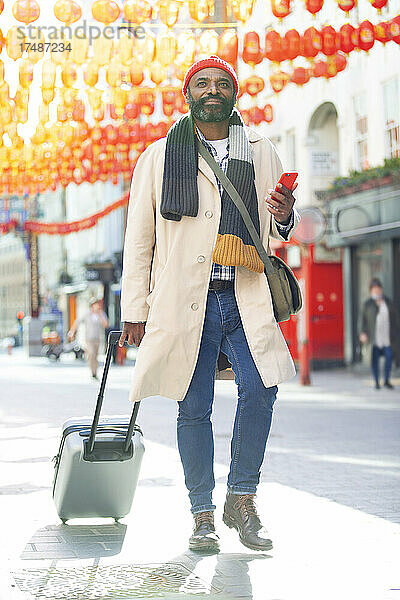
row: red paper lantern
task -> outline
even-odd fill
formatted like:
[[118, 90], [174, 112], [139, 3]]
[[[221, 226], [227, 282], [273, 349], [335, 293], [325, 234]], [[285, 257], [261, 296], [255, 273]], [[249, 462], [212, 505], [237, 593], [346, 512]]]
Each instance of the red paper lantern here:
[[319, 60], [314, 63], [312, 67], [312, 76], [315, 77], [322, 77], [326, 75], [327, 69], [327, 65], [325, 61]]
[[163, 111], [165, 116], [169, 118], [172, 116], [176, 109], [176, 105], [175, 100], [176, 93], [173, 91], [166, 90], [168, 91], [162, 91], [162, 95]]
[[313, 16], [322, 9], [324, 1], [325, 0], [306, 0], [306, 3], [305, 3], [307, 11], [311, 13]]
[[271, 0], [271, 9], [275, 17], [277, 17], [280, 19], [284, 18], [290, 14], [290, 4], [291, 0]]
[[72, 115], [72, 119], [75, 121], [82, 121], [84, 120], [85, 112], [85, 108], [84, 104], [82, 100], [76, 100], [73, 108]]
[[62, 67], [61, 74], [61, 78], [64, 85], [64, 86], [68, 87], [72, 87], [75, 83], [77, 79], [77, 74], [76, 65], [73, 63], [67, 63]]
[[362, 50], [367, 52], [373, 47], [375, 39], [375, 33], [373, 24], [370, 21], [366, 20], [361, 23], [357, 29], [357, 46]]
[[281, 38], [280, 34], [273, 30], [267, 32], [265, 38], [265, 56], [268, 60], [279, 63], [286, 59], [286, 42], [285, 38]]
[[106, 137], [106, 142], [109, 144], [115, 145], [118, 139], [118, 132], [114, 125], [110, 124], [108, 124], [104, 129], [105, 139]]
[[92, 60], [90, 60], [85, 64], [83, 66], [83, 77], [86, 84], [92, 87], [94, 87], [98, 81], [98, 77], [99, 65]]
[[325, 76], [326, 79], [334, 78], [337, 74], [337, 70], [335, 61], [333, 57], [328, 57], [327, 64], [327, 68]]
[[228, 29], [223, 32], [219, 39], [218, 56], [234, 66], [236, 65], [238, 58], [238, 38], [237, 33], [233, 30]]
[[378, 14], [381, 14], [381, 9], [385, 6], [387, 5], [388, 0], [370, 0], [372, 6], [378, 10]]
[[58, 0], [54, 6], [53, 10], [55, 15], [57, 19], [69, 25], [75, 22], [81, 18], [82, 12], [81, 7], [73, 0]]
[[33, 64], [27, 59], [21, 61], [19, 71], [19, 82], [23, 88], [29, 88], [29, 87], [33, 80]]
[[291, 77], [291, 81], [298, 85], [302, 86], [310, 80], [310, 74], [309, 70], [304, 68], [305, 67], [298, 67], [296, 68], [295, 68]]
[[263, 55], [260, 43], [260, 39], [258, 33], [251, 31], [253, 32], [248, 32], [244, 35], [243, 46], [242, 58], [245, 63], [252, 65], [259, 64], [263, 59]]
[[152, 17], [152, 6], [145, 0], [126, 0], [123, 10], [125, 19], [129, 22], [134, 23], [140, 24], [147, 21], [150, 21]]
[[181, 94], [177, 94], [176, 99], [176, 108], [180, 113], [184, 114], [188, 112], [189, 111], [189, 107], [185, 100], [184, 96]]
[[391, 38], [395, 43], [400, 44], [400, 15], [398, 15], [389, 22], [389, 26], [390, 34]]
[[344, 24], [339, 31], [339, 46], [341, 51], [347, 54], [354, 50], [355, 46], [354, 41], [356, 31], [354, 27], [350, 24]]
[[333, 57], [337, 72], [341, 72], [342, 71], [346, 68], [347, 64], [347, 59], [344, 53], [338, 52], [338, 53], [333, 56]]
[[338, 0], [338, 7], [347, 14], [345, 16], [349, 16], [349, 11], [353, 9], [356, 3], [356, 0]]
[[264, 89], [265, 84], [263, 79], [257, 75], [253, 74], [244, 81], [244, 89], [250, 96], [254, 97]]
[[293, 60], [300, 54], [301, 44], [301, 39], [300, 35], [297, 30], [291, 29], [286, 32], [284, 37], [286, 42], [286, 58], [289, 60]]
[[150, 91], [141, 91], [138, 97], [138, 104], [141, 108], [141, 112], [144, 114], [149, 115], [153, 114], [155, 107], [155, 93]]
[[112, 0], [96, 0], [92, 6], [92, 14], [95, 20], [103, 23], [107, 25], [115, 21], [119, 17], [121, 10], [117, 3]]
[[322, 49], [322, 36], [320, 32], [314, 27], [310, 27], [304, 31], [301, 42], [301, 53], [303, 57], [310, 58], [314, 58]]
[[158, 15], [161, 21], [168, 27], [172, 27], [177, 21], [179, 17], [179, 12], [181, 7], [181, 3], [176, 0], [158, 0], [157, 5]]
[[250, 123], [257, 125], [264, 121], [264, 113], [263, 109], [262, 109], [257, 106], [252, 106], [247, 112], [248, 119]]
[[40, 14], [40, 8], [38, 3], [34, 0], [17, 0], [14, 4], [12, 10], [13, 15], [15, 19], [26, 24], [28, 24], [37, 20]]
[[118, 129], [119, 135], [118, 139], [121, 144], [128, 144], [130, 140], [130, 131], [129, 124], [125, 122], [120, 124]]
[[130, 65], [130, 72], [131, 82], [133, 86], [139, 86], [144, 80], [144, 75], [142, 67], [134, 62]]
[[326, 26], [321, 29], [322, 43], [322, 52], [327, 56], [333, 55], [338, 48], [338, 38], [336, 30], [331, 26]]
[[272, 89], [277, 93], [281, 92], [286, 85], [290, 79], [290, 75], [280, 70], [272, 74], [269, 79]]
[[138, 118], [139, 114], [139, 108], [137, 104], [135, 103], [129, 103], [125, 106], [124, 113], [124, 118], [129, 120], [130, 119], [134, 119]]
[[272, 122], [273, 118], [273, 108], [271, 104], [266, 104], [263, 109], [264, 114], [264, 118], [267, 123], [268, 123]]
[[390, 22], [381, 22], [374, 26], [375, 39], [379, 41], [384, 44], [385, 44], [391, 40], [390, 27]]

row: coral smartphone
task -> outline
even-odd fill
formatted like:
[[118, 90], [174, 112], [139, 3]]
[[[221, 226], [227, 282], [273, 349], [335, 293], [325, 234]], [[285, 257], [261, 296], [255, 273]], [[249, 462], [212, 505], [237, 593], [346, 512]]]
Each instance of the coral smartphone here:
[[[278, 183], [280, 183], [285, 186], [288, 190], [291, 190], [298, 176], [298, 172], [284, 172], [281, 176]], [[279, 190], [276, 185], [275, 191], [279, 191]]]

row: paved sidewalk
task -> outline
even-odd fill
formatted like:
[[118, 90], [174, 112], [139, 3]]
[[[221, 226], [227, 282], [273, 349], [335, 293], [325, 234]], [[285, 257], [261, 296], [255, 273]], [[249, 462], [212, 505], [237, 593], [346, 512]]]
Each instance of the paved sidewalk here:
[[[26, 360], [21, 354], [10, 357], [0, 356], [0, 393], [8, 402], [0, 401], [1, 420], [0, 437], [0, 509], [2, 517], [2, 542], [0, 550], [0, 600], [44, 599], [55, 600], [97, 600], [143, 598], [233, 600], [400, 600], [400, 573], [398, 567], [400, 552], [400, 525], [332, 501], [310, 492], [271, 481], [260, 483], [258, 503], [274, 542], [274, 549], [266, 554], [249, 551], [239, 543], [236, 533], [228, 529], [221, 521], [227, 471], [226, 462], [217, 457], [215, 498], [217, 506], [216, 520], [222, 541], [220, 554], [212, 556], [199, 556], [186, 549], [192, 526], [178, 453], [168, 440], [158, 443], [145, 433], [164, 418], [166, 430], [174, 428], [167, 400], [163, 400], [166, 412], [157, 415], [145, 406], [140, 421], [144, 428], [146, 449], [138, 488], [130, 515], [119, 524], [106, 520], [60, 523], [51, 498], [53, 467], [50, 459], [57, 452], [61, 423], [66, 415], [89, 414], [97, 386], [88, 380], [86, 369], [74, 363], [49, 366], [40, 359]], [[293, 411], [295, 399], [306, 404], [304, 419], [323, 393], [323, 380], [309, 388], [302, 388], [294, 381], [281, 386], [280, 399], [283, 417], [285, 406]], [[123, 412], [131, 369], [114, 367], [110, 375], [110, 398], [117, 398], [118, 410], [105, 410], [109, 413]], [[360, 382], [342, 375], [342, 385], [347, 391], [339, 400], [336, 391], [328, 392], [335, 375], [326, 373], [325, 403], [351, 401], [356, 406], [363, 401], [358, 394]], [[234, 405], [235, 387], [232, 381], [220, 381], [216, 386], [219, 409], [226, 410], [225, 397]], [[368, 390], [363, 395], [371, 413], [379, 399]], [[382, 400], [389, 412], [396, 411], [398, 394]], [[279, 437], [271, 440], [278, 457], [288, 445], [277, 445]], [[325, 459], [317, 460], [312, 454], [312, 463], [326, 465]], [[398, 463], [392, 459], [391, 470], [398, 472]], [[15, 394], [23, 388], [25, 392], [23, 399]], [[42, 404], [42, 393], [48, 394], [47, 403]]]

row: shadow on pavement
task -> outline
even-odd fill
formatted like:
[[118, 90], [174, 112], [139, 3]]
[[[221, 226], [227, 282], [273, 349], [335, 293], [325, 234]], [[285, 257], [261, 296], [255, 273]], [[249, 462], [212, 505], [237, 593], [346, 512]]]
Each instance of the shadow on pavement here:
[[36, 531], [26, 546], [21, 556], [22, 560], [68, 559], [73, 558], [78, 559], [97, 558], [117, 555], [121, 552], [126, 532], [127, 526], [120, 523], [90, 526], [80, 525], [50, 525]]
[[[253, 592], [249, 569], [249, 562], [273, 558], [267, 553], [234, 553], [198, 554], [188, 550], [177, 556], [160, 564], [100, 564], [101, 558], [117, 555], [121, 551], [127, 527], [122, 524], [92, 526], [74, 525], [50, 525], [35, 532], [21, 556], [21, 560], [52, 560], [51, 564], [45, 567], [19, 569], [12, 572], [15, 581], [21, 591], [30, 593], [35, 599], [68, 600], [76, 597], [81, 599], [104, 598], [110, 599], [165, 598], [172, 600], [206, 599], [211, 600], [253, 600]], [[58, 560], [94, 558], [93, 564], [85, 565], [70, 562], [70, 566], [57, 566]], [[196, 572], [202, 561], [209, 561], [200, 568], [201, 578]]]

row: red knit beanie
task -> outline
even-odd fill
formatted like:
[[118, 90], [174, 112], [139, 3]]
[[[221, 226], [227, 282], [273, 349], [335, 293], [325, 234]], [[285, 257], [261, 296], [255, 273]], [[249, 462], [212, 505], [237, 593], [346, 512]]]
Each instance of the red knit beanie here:
[[235, 88], [236, 94], [238, 93], [239, 85], [237, 76], [232, 66], [227, 62], [217, 56], [213, 55], [208, 58], [200, 60], [196, 62], [190, 67], [185, 76], [182, 89], [183, 95], [185, 95], [188, 84], [191, 77], [197, 72], [203, 69], [212, 67], [221, 69], [228, 73], [232, 77]]

